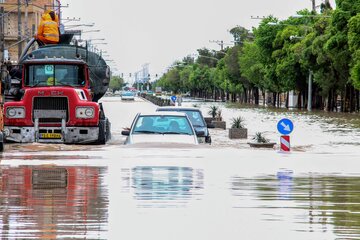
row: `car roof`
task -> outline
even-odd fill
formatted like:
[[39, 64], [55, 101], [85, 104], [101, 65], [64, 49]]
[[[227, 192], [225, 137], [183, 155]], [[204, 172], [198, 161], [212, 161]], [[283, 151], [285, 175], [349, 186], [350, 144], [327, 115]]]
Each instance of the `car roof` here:
[[175, 106], [167, 106], [163, 107], [158, 107], [156, 111], [200, 111], [200, 109], [199, 108], [191, 107]]
[[140, 113], [139, 116], [185, 116], [186, 118], [186, 114], [182, 112], [166, 111], [161, 111], [161, 112], [145, 113], [144, 114]]

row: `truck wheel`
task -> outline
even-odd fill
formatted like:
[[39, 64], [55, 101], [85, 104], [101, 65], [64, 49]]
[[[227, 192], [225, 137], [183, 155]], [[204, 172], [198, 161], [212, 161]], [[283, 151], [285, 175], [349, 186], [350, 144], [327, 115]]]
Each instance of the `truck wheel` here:
[[111, 138], [111, 124], [108, 118], [106, 118], [106, 141], [110, 140]]
[[0, 132], [0, 152], [3, 152], [4, 150], [4, 141], [5, 141], [4, 137], [4, 133], [2, 132]]
[[99, 134], [97, 143], [100, 144], [105, 144], [106, 142], [106, 121], [104, 120], [100, 120], [99, 123]]

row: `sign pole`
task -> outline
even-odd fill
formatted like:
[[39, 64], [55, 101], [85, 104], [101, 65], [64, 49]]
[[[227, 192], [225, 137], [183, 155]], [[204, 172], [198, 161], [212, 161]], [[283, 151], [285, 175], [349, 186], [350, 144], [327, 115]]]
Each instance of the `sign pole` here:
[[282, 135], [280, 138], [280, 150], [283, 152], [290, 152], [290, 136], [286, 135]]
[[292, 121], [286, 118], [284, 118], [280, 120], [277, 125], [278, 132], [281, 134], [280, 139], [280, 151], [283, 152], [290, 152], [290, 138], [289, 134], [293, 131], [294, 127]]

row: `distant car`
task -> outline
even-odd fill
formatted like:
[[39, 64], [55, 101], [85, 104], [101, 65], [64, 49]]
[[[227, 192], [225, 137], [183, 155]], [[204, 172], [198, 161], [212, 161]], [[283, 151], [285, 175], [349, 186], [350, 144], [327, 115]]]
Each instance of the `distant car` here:
[[125, 144], [148, 143], [153, 144], [162, 143], [166, 144], [171, 143], [171, 144], [175, 143], [197, 145], [198, 143], [197, 137], [194, 129], [190, 121], [185, 113], [167, 112], [155, 112], [152, 114], [137, 114], [129, 130], [122, 131], [122, 135], [126, 135], [127, 137]]
[[180, 112], [186, 113], [192, 124], [198, 137], [199, 144], [200, 143], [211, 143], [211, 137], [208, 128], [214, 128], [214, 126], [209, 124], [210, 125], [207, 125], [200, 110], [200, 109], [193, 107], [170, 106], [168, 107], [161, 107], [157, 108], [157, 112], [165, 111]]
[[135, 94], [133, 92], [129, 91], [123, 91], [121, 94], [121, 99], [124, 100], [134, 100], [135, 98]]

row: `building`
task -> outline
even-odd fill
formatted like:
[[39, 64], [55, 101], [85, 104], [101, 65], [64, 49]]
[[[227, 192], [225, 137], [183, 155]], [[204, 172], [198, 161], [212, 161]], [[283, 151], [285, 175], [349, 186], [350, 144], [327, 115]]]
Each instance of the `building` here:
[[10, 58], [11, 61], [16, 62], [26, 43], [31, 37], [35, 35], [40, 22], [42, 13], [47, 9], [55, 9], [59, 14], [60, 6], [60, 0], [0, 0], [0, 60], [6, 60]]

